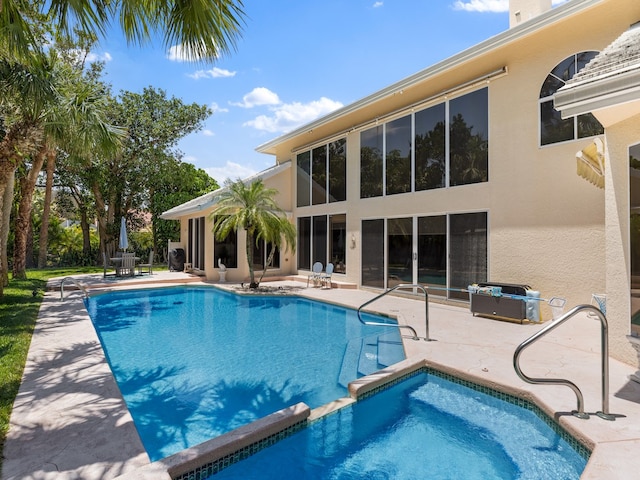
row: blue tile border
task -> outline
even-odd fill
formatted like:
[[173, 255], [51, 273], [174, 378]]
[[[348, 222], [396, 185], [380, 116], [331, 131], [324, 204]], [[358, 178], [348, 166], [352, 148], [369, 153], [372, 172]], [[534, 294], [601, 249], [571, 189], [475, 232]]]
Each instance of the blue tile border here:
[[307, 426], [307, 421], [305, 420], [295, 424], [239, 450], [214, 461], [205, 464], [193, 470], [180, 475], [173, 478], [173, 480], [203, 480], [217, 473], [221, 470], [233, 464], [245, 459], [274, 444], [298, 432]]

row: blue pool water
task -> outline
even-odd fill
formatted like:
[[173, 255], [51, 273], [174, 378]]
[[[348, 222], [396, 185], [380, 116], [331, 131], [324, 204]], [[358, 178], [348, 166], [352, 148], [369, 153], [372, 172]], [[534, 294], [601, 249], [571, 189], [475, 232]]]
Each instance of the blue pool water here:
[[[89, 297], [87, 307], [111, 368], [133, 418], [145, 448], [152, 460], [160, 459], [301, 401], [314, 408], [346, 395], [348, 382], [405, 358], [397, 328], [363, 326], [353, 310], [295, 297], [275, 296], [241, 296], [211, 288], [178, 287], [157, 289], [115, 292]], [[374, 321], [385, 321], [381, 316]]]
[[412, 480], [416, 479], [497, 480], [565, 480], [578, 479], [586, 464], [586, 459], [533, 412], [487, 394], [431, 374], [419, 373], [383, 391], [312, 423], [308, 427], [261, 451], [210, 476], [209, 480], [236, 479], [375, 479]]

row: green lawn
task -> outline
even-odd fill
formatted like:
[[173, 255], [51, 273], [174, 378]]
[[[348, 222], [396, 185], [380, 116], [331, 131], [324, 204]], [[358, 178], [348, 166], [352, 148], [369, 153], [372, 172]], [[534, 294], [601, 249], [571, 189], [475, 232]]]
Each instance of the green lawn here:
[[[81, 273], [101, 272], [103, 268], [86, 267], [64, 269], [54, 269], [32, 270], [27, 271], [28, 280], [11, 280], [8, 287], [4, 289], [4, 296], [0, 300], [0, 452], [2, 450], [9, 425], [10, 416], [14, 400], [17, 394], [25, 364], [27, 354], [46, 283], [49, 278]], [[0, 455], [0, 473], [2, 465], [2, 459]]]

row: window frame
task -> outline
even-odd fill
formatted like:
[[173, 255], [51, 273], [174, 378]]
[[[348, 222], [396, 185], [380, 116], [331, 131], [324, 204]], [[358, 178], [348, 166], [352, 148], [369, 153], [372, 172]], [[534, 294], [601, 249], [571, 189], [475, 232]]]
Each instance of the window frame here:
[[[559, 89], [584, 68], [584, 66], [600, 52], [592, 50], [587, 50], [572, 54], [561, 61], [546, 75], [539, 90], [538, 103], [538, 144], [540, 148], [556, 145], [601, 135], [604, 133], [604, 128], [595, 117], [591, 113], [576, 115], [563, 119], [560, 117], [560, 113], [555, 108], [553, 104], [554, 95]], [[568, 125], [571, 121], [572, 133], [571, 138], [565, 138], [555, 141], [551, 138], [543, 143], [543, 137], [550, 128], [544, 127], [543, 123], [548, 116], [543, 116], [543, 107], [547, 110], [550, 106], [551, 112], [555, 112], [554, 117], [557, 117], [560, 125]], [[595, 132], [582, 135], [580, 133], [581, 119], [588, 119], [588, 123], [594, 126], [600, 125], [600, 130]], [[568, 70], [574, 70], [565, 77], [557, 75], [559, 69], [563, 69], [565, 65]], [[585, 60], [583, 57], [585, 56], [589, 57]]]
[[[333, 141], [318, 145], [300, 152], [296, 153], [296, 207], [300, 208], [304, 207], [322, 205], [339, 202], [347, 200], [347, 137], [342, 137]], [[306, 187], [303, 183], [307, 183]]]
[[[489, 90], [488, 86], [483, 86], [437, 103], [433, 103], [422, 109], [408, 114], [401, 114], [381, 124], [377, 124], [360, 132], [360, 199], [384, 197], [406, 193], [415, 193], [419, 191], [434, 190], [441, 188], [449, 188], [466, 185], [489, 182], [490, 170], [489, 147], [490, 139]], [[452, 165], [451, 130], [453, 123], [450, 105], [457, 102], [463, 106], [464, 99], [484, 94], [484, 110], [474, 110], [472, 114], [466, 116], [481, 116], [486, 119], [486, 124], [482, 124], [480, 130], [474, 121], [468, 124], [469, 138], [477, 137], [482, 140], [479, 152], [480, 158], [481, 173], [480, 177], [469, 181], [463, 180], [453, 183], [452, 178]], [[443, 185], [418, 189], [416, 182], [416, 175], [418, 168], [416, 161], [416, 115], [432, 110], [437, 113], [436, 108], [443, 112], [444, 161], [439, 161], [443, 168]], [[409, 189], [405, 191], [397, 191], [388, 192], [388, 183], [387, 174], [389, 170], [387, 162], [387, 128], [394, 123], [406, 118], [410, 118], [410, 170]], [[376, 175], [382, 175], [380, 185], [375, 184], [376, 188], [365, 192], [366, 185], [363, 179], [363, 172], [372, 176], [371, 186], [377, 179]], [[363, 155], [363, 148], [368, 148], [375, 154], [379, 149], [379, 157], [371, 155]], [[458, 108], [464, 114], [464, 108]], [[460, 117], [465, 120], [469, 120], [464, 116]], [[435, 122], [434, 129], [439, 124]], [[372, 172], [373, 166], [377, 170]]]

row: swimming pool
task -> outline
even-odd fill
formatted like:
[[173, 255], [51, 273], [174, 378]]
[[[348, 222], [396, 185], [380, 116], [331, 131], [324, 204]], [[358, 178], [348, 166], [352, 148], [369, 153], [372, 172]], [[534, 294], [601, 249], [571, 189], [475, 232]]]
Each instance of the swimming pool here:
[[[397, 329], [361, 325], [354, 310], [296, 297], [276, 296], [245, 296], [205, 287], [172, 287], [106, 293], [88, 297], [87, 308], [117, 382], [133, 418], [144, 446], [152, 460], [157, 460], [226, 432], [295, 403], [302, 402], [314, 408], [346, 395], [348, 382], [404, 359], [404, 349]], [[372, 317], [374, 321], [394, 323], [383, 317]]]
[[210, 472], [219, 471], [214, 475], [197, 477], [212, 480], [258, 478], [349, 479], [364, 478], [406, 480], [418, 478], [480, 480], [496, 479], [565, 480], [578, 479], [585, 467], [589, 452], [571, 438], [541, 418], [534, 407], [527, 409], [490, 394], [488, 390], [423, 370], [380, 392], [312, 423], [308, 427], [245, 459], [218, 471], [219, 465], [208, 466]]

